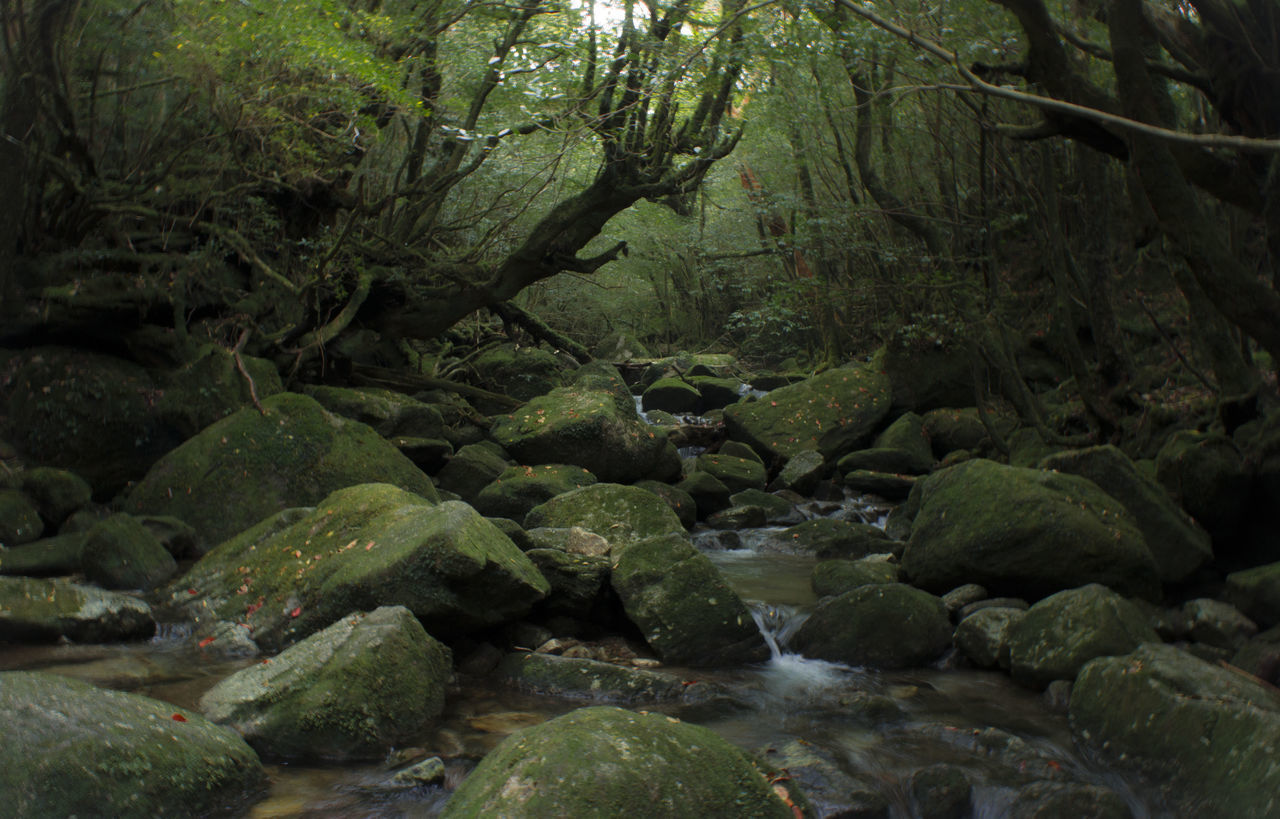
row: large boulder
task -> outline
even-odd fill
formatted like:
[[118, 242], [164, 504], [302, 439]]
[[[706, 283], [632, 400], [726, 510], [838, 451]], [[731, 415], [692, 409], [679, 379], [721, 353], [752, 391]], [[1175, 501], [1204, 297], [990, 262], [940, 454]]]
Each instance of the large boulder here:
[[795, 817], [791, 806], [801, 798], [787, 782], [774, 786], [748, 755], [707, 729], [657, 714], [640, 714], [614, 707], [596, 706], [579, 710], [512, 734], [484, 758], [445, 805], [443, 817], [516, 816], [532, 819], [571, 817], [610, 817], [630, 815], [640, 810], [647, 816]]
[[403, 606], [386, 606], [369, 613], [350, 614], [272, 658], [269, 663], [254, 664], [219, 682], [201, 698], [199, 708], [212, 721], [232, 727], [260, 753], [274, 757], [343, 759], [376, 757], [418, 733], [443, 710], [445, 690], [451, 675], [451, 652], [427, 633], [413, 615]]
[[254, 751], [233, 731], [212, 723], [194, 712], [142, 696], [97, 688], [86, 683], [46, 673], [8, 672], [0, 674], [0, 721], [5, 725], [5, 741], [0, 744], [0, 793], [4, 798], [3, 812], [16, 817], [101, 816], [123, 817], [198, 816], [240, 812], [262, 790], [266, 775]]
[[217, 422], [160, 459], [128, 496], [125, 509], [135, 514], [174, 515], [194, 527], [205, 549], [242, 531], [266, 517], [286, 508], [313, 505], [337, 489], [373, 481], [389, 482], [434, 501], [437, 496], [429, 477], [368, 426], [331, 414], [310, 397], [283, 392], [262, 402], [265, 413], [249, 407]]
[[871, 554], [892, 552], [892, 545], [884, 530], [869, 524], [826, 518], [816, 518], [795, 525], [777, 533], [770, 542], [781, 550], [805, 554], [812, 554], [821, 559], [841, 559], [856, 560]]
[[1089, 661], [1097, 657], [1127, 654], [1144, 642], [1159, 642], [1159, 637], [1140, 608], [1104, 586], [1091, 584], [1080, 588], [1059, 592], [1040, 601], [1011, 623], [1007, 632], [1012, 677], [1021, 683], [1042, 688], [1055, 680], [1074, 680], [1079, 670]]
[[1276, 750], [1280, 745], [1280, 694], [1245, 676], [1199, 659], [1172, 646], [1147, 643], [1125, 656], [1099, 658], [1086, 665], [1076, 679], [1070, 702], [1071, 725], [1075, 741], [1112, 768], [1142, 775], [1163, 790], [1175, 815], [1260, 817], [1280, 814], [1280, 765], [1276, 765]]
[[44, 531], [44, 523], [35, 504], [21, 492], [13, 489], [0, 489], [0, 547], [13, 547], [39, 540]]
[[1143, 535], [1159, 569], [1162, 582], [1173, 583], [1184, 580], [1213, 557], [1210, 535], [1177, 506], [1161, 486], [1140, 473], [1132, 461], [1116, 447], [1108, 445], [1058, 453], [1041, 461], [1040, 468], [1084, 476], [1121, 503], [1131, 515]]
[[0, 577], [0, 641], [53, 642], [65, 637], [76, 642], [111, 642], [121, 640], [150, 638], [155, 632], [156, 625], [149, 606], [135, 597], [59, 580], [44, 580], [22, 577]]
[[436, 481], [440, 489], [455, 493], [463, 500], [472, 503], [483, 489], [513, 465], [504, 450], [493, 441], [484, 441], [463, 446], [457, 450], [436, 475]]
[[977, 452], [991, 443], [989, 433], [976, 408], [940, 408], [927, 411], [922, 417], [923, 432], [929, 439], [932, 453], [936, 459], [941, 459], [951, 452], [958, 450]]
[[697, 387], [677, 377], [661, 378], [645, 389], [641, 399], [644, 411], [661, 410], [675, 414], [695, 414], [702, 410], [703, 397]]
[[799, 383], [773, 390], [760, 400], [735, 404], [724, 409], [724, 423], [729, 438], [747, 443], [765, 458], [784, 460], [806, 450], [820, 450], [829, 461], [867, 442], [889, 411], [889, 381], [882, 373], [865, 367], [850, 367], [834, 369]]
[[84, 536], [80, 559], [80, 563], [88, 579], [107, 588], [151, 590], [168, 579], [179, 570], [175, 559], [156, 536], [139, 519], [127, 514], [115, 514], [94, 525]]
[[1057, 591], [1098, 582], [1126, 594], [1155, 599], [1160, 591], [1158, 568], [1134, 520], [1122, 505], [1091, 482], [1078, 476], [1001, 465], [977, 458], [935, 473], [923, 480], [918, 496], [919, 506], [902, 560], [904, 571], [916, 585], [939, 594], [966, 583], [979, 583], [995, 595], [1037, 599]]
[[838, 596], [823, 599], [793, 637], [792, 645], [805, 656], [853, 665], [895, 669], [924, 665], [938, 659], [952, 644], [952, 629], [945, 606], [940, 599], [926, 592], [901, 583], [886, 583], [861, 586]]
[[70, 471], [49, 467], [37, 467], [23, 471], [18, 477], [22, 491], [35, 505], [42, 519], [52, 526], [59, 526], [74, 512], [91, 502], [92, 489], [84, 479]]
[[939, 316], [926, 316], [913, 323], [902, 326], [895, 332], [895, 338], [874, 355], [873, 361], [886, 375], [892, 386], [892, 407], [895, 412], [912, 411], [919, 413], [943, 407], [968, 407], [974, 403], [974, 386], [970, 358], [964, 344], [950, 337], [953, 332], [940, 325], [946, 319]]
[[352, 611], [368, 611], [384, 605], [403, 605], [416, 615], [433, 635], [449, 637], [518, 618], [549, 591], [547, 581], [507, 536], [468, 505], [455, 501], [436, 504], [389, 484], [364, 484], [335, 492], [313, 509], [281, 513], [216, 547], [167, 589], [170, 599], [187, 610], [202, 629], [218, 621], [246, 622], [252, 629], [254, 640], [266, 650], [278, 650], [327, 626]]
[[524, 520], [526, 530], [540, 527], [567, 528], [577, 526], [606, 538], [611, 546], [611, 554], [615, 558], [632, 544], [641, 540], [675, 532], [684, 533], [684, 526], [673, 510], [658, 496], [641, 488], [601, 482], [559, 495], [531, 510]]
[[481, 385], [490, 390], [524, 401], [546, 393], [563, 384], [565, 380], [564, 366], [553, 352], [536, 347], [523, 347], [512, 344], [504, 344], [490, 348], [473, 360], [472, 365], [478, 376]]
[[653, 538], [630, 545], [617, 560], [611, 581], [629, 618], [639, 627], [647, 642], [666, 663], [699, 666], [735, 665], [768, 659], [769, 651], [750, 611], [708, 558], [680, 534]]
[[982, 668], [1008, 667], [1010, 663], [1008, 634], [1011, 626], [1025, 615], [1025, 610], [1002, 606], [992, 606], [974, 611], [960, 621], [954, 632], [954, 640], [957, 648], [975, 667]]
[[757, 459], [745, 458], [722, 454], [705, 454], [697, 456], [695, 469], [713, 474], [732, 494], [749, 489], [763, 490], [767, 480], [767, 473], [763, 464]]
[[611, 393], [571, 387], [557, 389], [533, 399], [512, 414], [498, 416], [491, 431], [492, 437], [522, 464], [566, 463], [582, 467], [606, 482], [628, 483], [647, 478], [666, 479], [678, 473], [678, 459], [673, 463], [667, 449], [666, 432], [643, 424], [632, 407], [630, 414], [624, 411]]
[[369, 388], [358, 389], [323, 385], [308, 385], [303, 388], [303, 393], [313, 398], [327, 410], [337, 415], [368, 425], [385, 438], [403, 437], [427, 439], [440, 439], [444, 437], [444, 423], [440, 411], [435, 407], [395, 391]]
[[471, 504], [482, 514], [489, 517], [503, 517], [518, 521], [523, 520], [532, 508], [556, 496], [597, 482], [596, 477], [582, 467], [560, 464], [544, 464], [537, 466], [514, 466], [507, 469], [477, 494]]
[[62, 576], [74, 574], [81, 569], [81, 554], [85, 536], [84, 532], [70, 532], [11, 548], [0, 549], [0, 575], [20, 575], [32, 577]]

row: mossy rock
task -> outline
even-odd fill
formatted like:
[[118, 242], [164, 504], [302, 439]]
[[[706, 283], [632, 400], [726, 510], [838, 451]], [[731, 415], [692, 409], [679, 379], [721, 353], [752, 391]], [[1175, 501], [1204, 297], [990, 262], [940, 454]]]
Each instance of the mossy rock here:
[[742, 382], [731, 378], [724, 378], [711, 375], [689, 375], [689, 382], [695, 387], [702, 397], [700, 411], [704, 412], [712, 409], [721, 409], [737, 402], [741, 398], [743, 386]]
[[571, 383], [581, 389], [606, 392], [612, 395], [619, 410], [625, 416], [633, 416], [637, 414], [636, 400], [618, 370], [614, 365], [601, 361], [592, 361], [579, 367], [571, 376]]
[[892, 669], [921, 666], [936, 660], [951, 646], [952, 630], [945, 606], [939, 598], [901, 582], [861, 586], [838, 596], [823, 599], [793, 637], [793, 646], [805, 656], [853, 665]]
[[192, 361], [166, 376], [157, 407], [167, 423], [175, 429], [182, 438], [188, 438], [213, 423], [241, 409], [253, 406], [254, 394], [261, 400], [284, 391], [282, 382], [274, 364], [264, 359], [241, 355], [240, 360], [253, 383], [252, 391], [233, 355], [228, 349], [215, 345], [205, 345], [199, 349]]
[[538, 466], [514, 466], [507, 469], [477, 495], [472, 505], [483, 515], [522, 520], [532, 508], [556, 496], [597, 482], [596, 477], [582, 467], [560, 464], [543, 464]]
[[611, 554], [615, 559], [631, 545], [641, 540], [674, 532], [684, 533], [684, 528], [679, 519], [664, 501], [652, 493], [637, 487], [606, 483], [599, 483], [559, 495], [531, 510], [524, 521], [525, 528], [548, 527], [565, 528], [577, 526], [606, 538], [611, 546]]
[[696, 414], [703, 409], [703, 397], [695, 386], [679, 378], [670, 377], [660, 379], [646, 388], [642, 396], [642, 405], [645, 411], [654, 410], [661, 410], [675, 414]]
[[903, 449], [883, 447], [874, 447], [854, 451], [843, 456], [837, 463], [837, 471], [841, 474], [858, 471], [885, 473], [897, 475], [917, 475], [927, 473], [932, 462], [922, 460], [917, 455]]
[[686, 529], [692, 529], [697, 521], [698, 510], [692, 495], [680, 488], [661, 482], [649, 480], [635, 482], [634, 486], [653, 493], [663, 500], [676, 514]]
[[839, 595], [862, 586], [876, 584], [895, 583], [899, 581], [900, 569], [896, 564], [880, 559], [864, 559], [855, 560], [843, 559], [824, 560], [815, 565], [811, 577], [811, 587], [818, 598]]
[[578, 617], [589, 617], [597, 613], [597, 609], [606, 602], [612, 563], [607, 556], [580, 555], [554, 548], [534, 548], [525, 553], [548, 582], [550, 589], [546, 598], [540, 605], [540, 610], [553, 614], [562, 614]]
[[764, 511], [766, 519], [771, 523], [790, 524], [798, 522], [799, 513], [794, 503], [784, 497], [757, 489], [751, 488], [733, 494], [730, 499], [731, 503], [735, 506], [744, 507], [757, 507]]
[[1009, 819], [1056, 819], [1060, 817], [1088, 817], [1092, 819], [1131, 819], [1134, 814], [1127, 800], [1116, 792], [1100, 786], [1077, 783], [1042, 781], [1021, 786], [1014, 801], [1009, 805]]
[[1140, 608], [1104, 586], [1092, 584], [1079, 588], [1059, 592], [1036, 603], [1011, 625], [1007, 634], [1013, 678], [1021, 683], [1042, 688], [1055, 680], [1074, 680], [1080, 668], [1095, 657], [1127, 654], [1144, 642], [1159, 642], [1159, 637]]
[[1009, 668], [1010, 662], [1009, 629], [1026, 614], [1022, 609], [1000, 606], [992, 606], [974, 611], [960, 621], [954, 632], [954, 641], [961, 654], [978, 668]]
[[0, 546], [5, 547], [17, 546], [38, 540], [44, 532], [44, 523], [35, 504], [23, 493], [14, 489], [0, 489]]
[[128, 514], [115, 514], [95, 525], [84, 537], [80, 563], [87, 577], [94, 582], [107, 588], [151, 590], [172, 577], [178, 569], [175, 559], [154, 534], [139, 520]]
[[1084, 476], [1121, 503], [1132, 516], [1154, 557], [1163, 582], [1172, 583], [1183, 581], [1214, 557], [1209, 534], [1175, 504], [1163, 487], [1141, 474], [1134, 463], [1116, 447], [1109, 445], [1062, 452], [1041, 460], [1040, 468]]
[[49, 467], [36, 467], [20, 473], [20, 486], [23, 492], [35, 505], [41, 517], [51, 526], [58, 526], [75, 511], [89, 504], [92, 498], [92, 489], [84, 479], [70, 471]]
[[680, 534], [653, 538], [630, 545], [617, 560], [611, 581], [630, 620], [637, 625], [648, 643], [666, 663], [700, 666], [738, 665], [768, 659], [769, 652], [750, 611], [708, 558]]
[[611, 393], [569, 387], [558, 389], [532, 400], [514, 413], [497, 417], [491, 432], [494, 439], [522, 464], [566, 463], [582, 467], [606, 482], [628, 483], [648, 478], [661, 479], [668, 478], [672, 468], [666, 449], [666, 433], [645, 424], [632, 412], [629, 416], [620, 409]]
[[626, 667], [591, 659], [567, 657], [540, 653], [519, 652], [505, 656], [498, 668], [498, 673], [521, 690], [538, 695], [588, 700], [620, 704], [632, 704], [681, 701], [688, 682], [679, 676], [654, 670]]
[[52, 674], [25, 672], [0, 672], [0, 718], [5, 726], [6, 740], [0, 744], [0, 792], [5, 795], [5, 811], [15, 816], [107, 816], [120, 817], [199, 816], [238, 812], [261, 793], [267, 777], [253, 750], [233, 731], [211, 723], [198, 713], [147, 697], [103, 689]]
[[1239, 533], [1250, 510], [1253, 482], [1241, 453], [1233, 441], [1223, 435], [1184, 430], [1174, 434], [1160, 450], [1156, 457], [1157, 479], [1195, 520], [1220, 542], [1231, 538]]
[[232, 727], [261, 754], [279, 758], [336, 759], [384, 757], [389, 748], [415, 737], [442, 712], [451, 672], [451, 651], [429, 635], [406, 607], [386, 605], [371, 612], [350, 614], [272, 658], [269, 663], [251, 665], [218, 683], [201, 697], [200, 710], [212, 721]]
[[1264, 627], [1280, 624], [1280, 561], [1233, 573], [1227, 576], [1225, 593], [1228, 600], [1258, 624]]
[[81, 568], [81, 554], [84, 541], [84, 532], [70, 532], [12, 548], [0, 550], [0, 575], [15, 575], [37, 577], [69, 575], [79, 572]]
[[905, 453], [907, 468], [896, 470], [881, 470], [922, 474], [928, 472], [934, 461], [930, 438], [924, 429], [924, 418], [913, 412], [907, 412], [900, 416], [874, 439], [872, 448], [896, 450]]
[[442, 817], [517, 816], [532, 819], [609, 819], [634, 813], [641, 805], [646, 816], [761, 817], [795, 818], [788, 801], [804, 804], [794, 785], [786, 782], [780, 792], [748, 755], [705, 728], [657, 714], [641, 714], [614, 707], [594, 705], [512, 734], [482, 760], [445, 805]]
[[936, 343], [929, 339], [919, 339], [912, 341], [899, 337], [873, 355], [873, 362], [884, 371], [892, 385], [892, 406], [895, 411], [912, 411], [920, 413], [943, 407], [966, 407], [973, 405], [974, 389], [970, 357], [963, 344], [942, 338]]
[[789, 527], [777, 535], [777, 541], [785, 550], [814, 555], [821, 559], [858, 559], [870, 554], [892, 551], [889, 539], [883, 530], [871, 525], [827, 518], [817, 518]]
[[939, 408], [928, 411], [922, 417], [922, 428], [930, 443], [932, 453], [937, 460], [956, 450], [977, 451], [990, 444], [989, 434], [976, 408]]
[[918, 479], [914, 476], [864, 469], [853, 469], [844, 474], [841, 483], [847, 488], [860, 493], [872, 494], [891, 501], [903, 500], [909, 496]]
[[713, 474], [732, 493], [750, 489], [763, 490], [767, 481], [767, 473], [763, 464], [757, 459], [742, 458], [724, 454], [705, 454], [697, 456], [695, 469]]
[[159, 457], [181, 441], [184, 435], [165, 422], [155, 405], [162, 391], [147, 371], [137, 365], [114, 357], [62, 348], [41, 348], [29, 351], [13, 382], [13, 390], [8, 403], [7, 436], [30, 462], [71, 470], [85, 479], [100, 495], [109, 496], [130, 480], [140, 478]]
[[1275, 749], [1280, 746], [1280, 697], [1260, 683], [1167, 645], [1147, 643], [1125, 656], [1099, 658], [1086, 665], [1077, 677], [1070, 701], [1071, 728], [1077, 744], [1105, 765], [1142, 776], [1162, 790], [1175, 814], [1182, 816], [1275, 816], [1280, 810], [1280, 769], [1275, 760]]
[[513, 465], [506, 452], [495, 442], [484, 441], [460, 447], [437, 474], [436, 479], [440, 489], [452, 492], [468, 502], [473, 502], [483, 488], [499, 477], [506, 469]]
[[337, 415], [368, 425], [385, 438], [395, 437], [437, 439], [444, 438], [444, 422], [440, 409], [395, 391], [375, 388], [349, 388], [324, 385], [305, 385], [303, 393], [313, 398], [327, 410]]
[[565, 367], [553, 353], [537, 347], [520, 347], [510, 344], [504, 344], [486, 351], [471, 362], [477, 374], [481, 385], [487, 389], [522, 401], [526, 401], [547, 393], [565, 383]]
[[141, 600], [129, 595], [71, 583], [63, 580], [49, 580], [21, 577], [0, 577], [0, 641], [37, 642], [53, 642], [65, 637], [76, 642], [95, 643], [148, 638], [155, 634], [156, 625], [149, 606]]
[[705, 518], [730, 507], [732, 492], [722, 481], [710, 472], [695, 469], [676, 485], [676, 488], [690, 496], [694, 503], [698, 518]]
[[1127, 595], [1156, 599], [1160, 591], [1158, 569], [1135, 522], [1122, 505], [1084, 477], [1006, 466], [977, 458], [924, 477], [902, 564], [907, 576], [919, 587], [941, 593], [967, 583], [979, 583], [996, 596], [1019, 596], [1034, 600], [1060, 590], [1099, 582]]
[[265, 415], [250, 407], [211, 426], [162, 458], [130, 493], [124, 510], [136, 514], [173, 515], [194, 526], [201, 538], [202, 546], [207, 549], [285, 508], [313, 505], [335, 490], [376, 480], [391, 483], [433, 501], [437, 496], [429, 478], [370, 427], [335, 416], [322, 408], [313, 398], [293, 393], [282, 393], [262, 401]]
[[735, 404], [725, 409], [724, 420], [728, 437], [748, 444], [765, 458], [783, 460], [806, 450], [819, 450], [828, 458], [837, 457], [867, 442], [890, 410], [889, 380], [881, 373], [864, 367], [840, 367], [799, 383], [773, 390], [762, 400]]
[[820, 452], [807, 450], [795, 454], [787, 460], [777, 477], [769, 488], [773, 490], [788, 489], [802, 495], [811, 495], [828, 472], [827, 462]]
[[510, 539], [468, 505], [454, 501], [436, 504], [388, 484], [365, 484], [334, 492], [312, 509], [286, 511], [217, 546], [165, 591], [168, 598], [192, 616], [201, 630], [222, 619], [250, 624], [256, 642], [266, 650], [278, 650], [323, 628], [352, 611], [367, 611], [383, 605], [404, 605], [435, 635], [446, 638], [519, 618], [550, 590], [546, 580]]

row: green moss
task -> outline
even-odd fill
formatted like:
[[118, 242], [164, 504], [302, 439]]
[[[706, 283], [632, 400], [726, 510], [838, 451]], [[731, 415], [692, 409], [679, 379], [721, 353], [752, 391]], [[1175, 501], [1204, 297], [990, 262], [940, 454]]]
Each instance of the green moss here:
[[721, 454], [703, 454], [696, 459], [696, 469], [713, 474], [731, 493], [749, 489], [764, 490], [767, 478], [767, 473], [763, 464], [757, 459], [750, 459]]
[[631, 544], [643, 539], [672, 532], [684, 532], [684, 527], [669, 506], [652, 493], [639, 488], [605, 483], [599, 483], [562, 494], [531, 510], [525, 520], [525, 528], [547, 527], [564, 528], [578, 526], [606, 538], [611, 544], [611, 553], [615, 558]]
[[505, 517], [521, 521], [532, 508], [556, 496], [597, 482], [596, 477], [582, 467], [560, 464], [543, 464], [538, 466], [516, 466], [508, 468], [477, 494], [473, 504], [480, 513], [492, 517]]
[[0, 640], [51, 642], [65, 636], [77, 642], [102, 642], [151, 637], [156, 630], [149, 606], [135, 597], [59, 580], [45, 580], [21, 577], [0, 577]]
[[945, 606], [939, 598], [902, 583], [863, 585], [838, 596], [823, 600], [795, 636], [794, 645], [807, 656], [838, 662], [884, 668], [901, 668], [923, 665], [935, 660], [950, 647], [952, 631]]

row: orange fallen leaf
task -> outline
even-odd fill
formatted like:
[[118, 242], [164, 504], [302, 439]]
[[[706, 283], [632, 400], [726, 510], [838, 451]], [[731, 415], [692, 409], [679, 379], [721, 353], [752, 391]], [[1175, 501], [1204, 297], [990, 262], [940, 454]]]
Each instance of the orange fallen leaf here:
[[177, 722], [184, 722], [184, 723], [188, 721], [186, 717], [179, 713], [173, 713], [171, 719]]
[[301, 607], [296, 607], [290, 612], [290, 616], [293, 618], [300, 616], [301, 612]]
[[206, 647], [215, 641], [215, 637], [211, 636], [203, 639], [198, 644], [201, 649]]

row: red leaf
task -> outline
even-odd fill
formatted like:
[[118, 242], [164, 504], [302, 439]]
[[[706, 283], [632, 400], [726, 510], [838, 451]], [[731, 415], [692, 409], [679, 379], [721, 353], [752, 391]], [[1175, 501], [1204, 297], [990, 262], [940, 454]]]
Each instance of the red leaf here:
[[198, 644], [201, 649], [206, 647], [215, 641], [215, 637], [211, 636], [203, 639]]
[[194, 588], [189, 588], [187, 591], [189, 595], [193, 595], [197, 594], [197, 590]]
[[298, 617], [301, 613], [301, 608], [297, 607], [290, 612], [290, 617], [294, 618]]
[[174, 713], [171, 718], [175, 721], [184, 723], [188, 721], [186, 717], [179, 713]]

